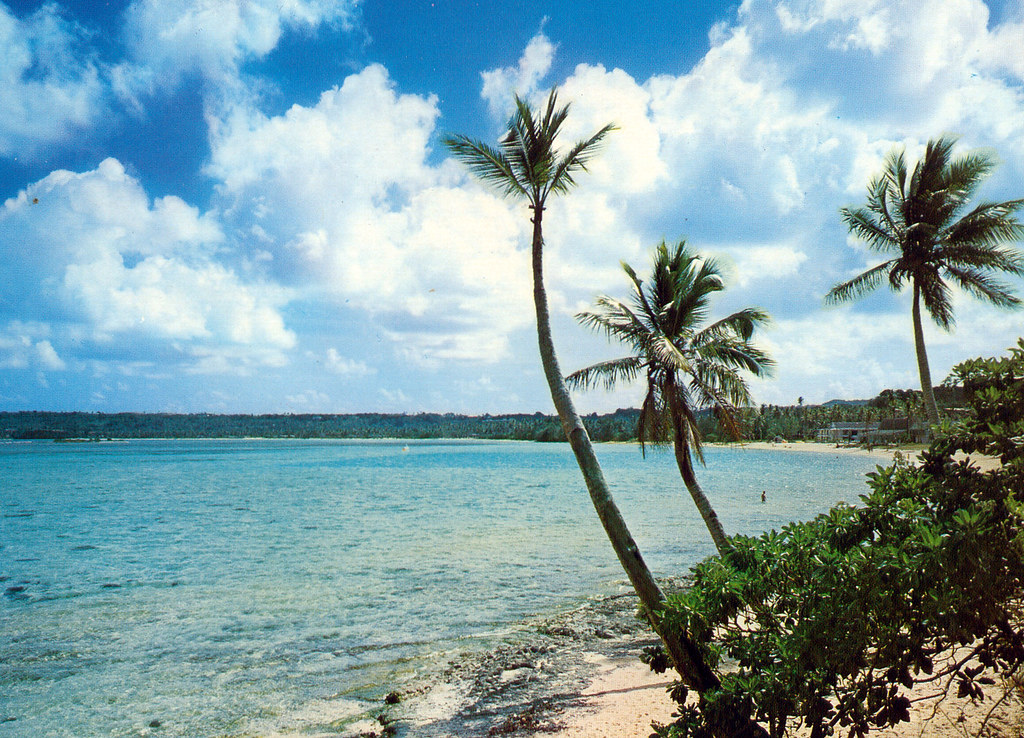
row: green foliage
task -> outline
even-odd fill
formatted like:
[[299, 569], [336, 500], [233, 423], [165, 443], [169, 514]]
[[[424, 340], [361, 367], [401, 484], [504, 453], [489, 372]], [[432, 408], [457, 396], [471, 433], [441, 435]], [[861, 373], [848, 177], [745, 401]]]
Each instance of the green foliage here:
[[[35, 439], [226, 438], [249, 438], [420, 439], [465, 438], [547, 441], [565, 441], [565, 436], [557, 417], [540, 413], [472, 416], [450, 413], [386, 414], [308, 414], [234, 415], [201, 414], [45, 412], [1, 412], [0, 417], [0, 438]], [[587, 416], [584, 421], [592, 439], [603, 441], [632, 440], [638, 411], [626, 409], [609, 414]]]
[[841, 216], [848, 229], [871, 249], [894, 257], [831, 289], [825, 300], [833, 304], [862, 297], [886, 282], [896, 292], [908, 283], [918, 288], [925, 307], [937, 324], [947, 330], [955, 323], [948, 281], [993, 304], [1008, 307], [1019, 306], [1021, 301], [991, 275], [996, 271], [1018, 276], [1024, 274], [1024, 256], [1015, 248], [1004, 246], [1024, 237], [1024, 227], [1014, 215], [1024, 207], [1024, 200], [980, 204], [965, 214], [964, 210], [979, 185], [994, 167], [994, 161], [985, 153], [973, 152], [954, 158], [952, 152], [956, 139], [941, 138], [928, 142], [925, 154], [910, 174], [902, 149], [895, 149], [887, 156], [883, 172], [868, 185], [868, 201], [864, 208], [842, 208]]
[[954, 374], [962, 383], [964, 393], [971, 398], [972, 414], [949, 427], [940, 447], [947, 452], [958, 449], [999, 457], [1004, 466], [1020, 474], [1024, 465], [1024, 339], [1019, 339], [1016, 347], [1011, 348], [1008, 357], [969, 360], [955, 367]]
[[[794, 523], [756, 538], [734, 537], [732, 550], [695, 567], [692, 588], [669, 599], [664, 615], [671, 626], [685, 630], [704, 649], [703, 656], [716, 669], [731, 660], [737, 667], [723, 674], [721, 689], [701, 695], [698, 705], [683, 706], [675, 723], [658, 729], [662, 737], [705, 736], [722, 712], [747, 709], [777, 737], [800, 725], [810, 729], [812, 738], [839, 730], [852, 736], [909, 720], [910, 688], [921, 685], [933, 700], [949, 694], [978, 700], [994, 676], [1012, 673], [1024, 662], [1024, 639], [1018, 627], [1024, 595], [1024, 523], [1017, 495], [1024, 491], [1024, 339], [1007, 358], [971, 361], [959, 366], [970, 414], [933, 443], [917, 467], [902, 459], [869, 475], [869, 491], [856, 506], [841, 505], [809, 522]], [[990, 473], [952, 457], [956, 451], [980, 451], [1001, 456], [1004, 467]]]
[[752, 401], [744, 374], [768, 376], [775, 362], [751, 341], [755, 330], [769, 323], [769, 315], [759, 308], [746, 308], [713, 322], [707, 321], [712, 297], [725, 289], [718, 263], [689, 250], [683, 240], [671, 247], [663, 240], [654, 250], [652, 269], [646, 279], [641, 279], [629, 264], [621, 263], [632, 288], [627, 302], [599, 295], [595, 310], [578, 313], [577, 320], [630, 348], [627, 357], [601, 362], [568, 375], [567, 385], [578, 388], [611, 387], [643, 377], [646, 389], [639, 416], [637, 434], [641, 444], [674, 442], [686, 453], [702, 458], [698, 416], [700, 409], [713, 409], [712, 415], [734, 441], [740, 436], [735, 420], [740, 408]]

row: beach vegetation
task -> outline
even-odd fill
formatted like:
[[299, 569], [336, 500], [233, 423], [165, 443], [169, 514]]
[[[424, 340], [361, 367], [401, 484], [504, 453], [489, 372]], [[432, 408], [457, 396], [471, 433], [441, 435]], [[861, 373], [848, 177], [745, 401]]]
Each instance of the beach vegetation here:
[[893, 292], [910, 285], [913, 328], [918, 368], [928, 421], [934, 427], [940, 422], [924, 340], [921, 312], [921, 304], [938, 326], [951, 331], [955, 321], [950, 283], [977, 297], [1000, 307], [1018, 307], [1022, 301], [992, 275], [999, 273], [1024, 276], [1024, 255], [1011, 244], [1024, 238], [1024, 226], [1014, 216], [1024, 205], [1024, 199], [980, 204], [967, 211], [976, 190], [996, 165], [993, 157], [984, 151], [974, 151], [954, 157], [955, 139], [943, 137], [929, 141], [924, 156], [910, 172], [903, 149], [894, 149], [886, 157], [882, 173], [870, 181], [866, 207], [841, 209], [841, 218], [853, 235], [865, 242], [869, 249], [891, 257], [851, 279], [833, 287], [826, 295], [826, 303], [838, 303], [860, 298], [887, 282]]
[[[728, 662], [735, 666], [722, 673], [721, 687], [688, 701], [684, 685], [672, 690], [680, 705], [677, 722], [656, 729], [661, 738], [708, 736], [721, 711], [748, 710], [777, 737], [799, 728], [814, 738], [836, 733], [855, 736], [908, 721], [914, 705], [935, 717], [949, 700], [990, 702], [986, 715], [1008, 694], [997, 685], [1018, 676], [1024, 661], [1024, 635], [1020, 627], [1024, 597], [1024, 441], [1024, 338], [1003, 358], [966, 361], [957, 368], [969, 412], [938, 434], [917, 465], [901, 459], [868, 475], [868, 489], [856, 506], [841, 504], [812, 521], [795, 523], [757, 537], [735, 536], [729, 551], [695, 566], [691, 589], [668, 598], [664, 622], [687, 632], [703, 647], [702, 658], [718, 671]], [[996, 469], [984, 472], [961, 453], [983, 453], [1000, 459]]]
[[751, 404], [752, 400], [744, 373], [764, 377], [774, 364], [770, 357], [751, 342], [755, 329], [768, 323], [768, 314], [759, 308], [749, 307], [708, 323], [711, 296], [725, 288], [718, 263], [689, 250], [683, 240], [671, 247], [664, 241], [655, 248], [652, 270], [644, 281], [629, 264], [622, 264], [631, 288], [628, 302], [599, 295], [595, 309], [577, 314], [579, 323], [604, 333], [630, 348], [627, 356], [598, 363], [570, 374], [567, 378], [570, 387], [611, 389], [619, 383], [642, 379], [645, 391], [638, 418], [637, 435], [643, 451], [646, 444], [672, 444], [679, 472], [720, 554], [729, 546], [722, 524], [696, 477], [694, 461], [704, 462], [698, 412], [705, 409], [732, 441], [742, 438], [737, 409]]

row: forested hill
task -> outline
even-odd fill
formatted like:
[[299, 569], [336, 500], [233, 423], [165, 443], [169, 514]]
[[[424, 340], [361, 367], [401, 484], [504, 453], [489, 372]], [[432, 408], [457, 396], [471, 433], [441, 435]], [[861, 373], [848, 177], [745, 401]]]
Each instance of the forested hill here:
[[[393, 414], [278, 414], [254, 415], [51, 412], [2, 412], [0, 416], [0, 437], [14, 439], [122, 439], [145, 438], [402, 438], [466, 438], [559, 441], [564, 438], [557, 418], [540, 413], [470, 416], [447, 413]], [[638, 410], [620, 410], [610, 414], [588, 416], [584, 420], [595, 441], [629, 440], [635, 436]]]

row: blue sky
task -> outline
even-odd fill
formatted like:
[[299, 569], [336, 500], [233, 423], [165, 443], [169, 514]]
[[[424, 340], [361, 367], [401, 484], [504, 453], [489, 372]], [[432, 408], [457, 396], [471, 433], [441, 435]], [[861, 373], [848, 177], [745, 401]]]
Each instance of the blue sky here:
[[[0, 252], [0, 409], [274, 412], [550, 411], [532, 332], [527, 211], [475, 184], [438, 143], [450, 131], [491, 140], [499, 136], [513, 90], [537, 100], [555, 84], [573, 107], [569, 136], [582, 138], [611, 120], [621, 127], [573, 195], [551, 204], [546, 220], [548, 284], [564, 370], [616, 355], [617, 348], [579, 327], [571, 318], [598, 294], [625, 295], [621, 258], [642, 270], [659, 239], [680, 240], [723, 263], [730, 282], [715, 311], [761, 304], [775, 319], [760, 340], [779, 362], [774, 379], [753, 383], [757, 401], [784, 404], [864, 397], [917, 383], [907, 296], [884, 292], [854, 305], [825, 309], [821, 299], [830, 286], [875, 263], [840, 225], [838, 208], [863, 203], [867, 182], [894, 145], [916, 158], [930, 136], [957, 134], [964, 150], [982, 147], [997, 153], [1000, 165], [981, 190], [984, 200], [1024, 196], [1024, 3], [971, 0], [747, 0], [743, 2], [372, 2], [368, 0], [135, 0], [41, 2], [0, 2]], [[1001, 352], [1024, 333], [1024, 314], [999, 311], [957, 294], [958, 330], [927, 329], [933, 374], [939, 380], [964, 357]], [[638, 404], [638, 388], [581, 395], [587, 413]]]

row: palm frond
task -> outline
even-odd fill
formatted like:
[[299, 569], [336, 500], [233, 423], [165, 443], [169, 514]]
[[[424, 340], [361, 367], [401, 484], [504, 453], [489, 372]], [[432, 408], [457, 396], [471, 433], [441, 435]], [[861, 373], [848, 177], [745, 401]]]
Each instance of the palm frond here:
[[676, 386], [677, 399], [676, 403], [681, 415], [684, 432], [684, 453], [692, 452], [694, 456], [702, 466], [706, 464], [703, 452], [703, 439], [700, 433], [698, 420], [690, 393], [684, 385]]
[[595, 299], [597, 311], [584, 311], [575, 316], [579, 323], [594, 330], [605, 332], [609, 339], [614, 338], [637, 347], [643, 346], [649, 330], [630, 308], [618, 300], [602, 295]]
[[748, 307], [723, 318], [706, 327], [696, 335], [693, 342], [698, 343], [698, 335], [705, 334], [712, 335], [731, 331], [745, 341], [749, 341], [757, 328], [766, 326], [771, 323], [771, 317], [766, 311], [759, 307]]
[[630, 382], [636, 379], [644, 365], [642, 360], [638, 357], [626, 357], [598, 363], [572, 373], [565, 378], [566, 383], [573, 389], [592, 389], [600, 386], [607, 390], [611, 390], [620, 382]]
[[656, 382], [648, 381], [644, 399], [641, 405], [637, 431], [642, 453], [645, 453], [647, 442], [658, 446], [667, 443], [670, 438], [667, 407], [661, 392], [661, 385]]
[[926, 272], [915, 276], [914, 280], [919, 289], [923, 305], [936, 324], [946, 331], [951, 330], [955, 323], [955, 318], [949, 289], [942, 280], [936, 269], [931, 269]]
[[649, 348], [653, 360], [665, 366], [686, 374], [692, 373], [693, 367], [689, 357], [676, 346], [671, 339], [663, 335], [655, 335], [650, 342]]
[[835, 286], [825, 295], [825, 304], [837, 304], [859, 298], [875, 290], [885, 279], [898, 260], [893, 259], [875, 266], [850, 280]]
[[889, 215], [886, 207], [882, 203], [880, 211], [890, 226], [890, 230], [886, 230], [871, 215], [868, 211], [862, 208], [854, 209], [844, 208], [840, 210], [841, 219], [848, 229], [867, 244], [869, 248], [875, 251], [891, 253], [899, 250], [901, 235], [897, 225]]
[[759, 377], [771, 376], [776, 363], [768, 354], [748, 341], [727, 337], [720, 337], [709, 340], [705, 338], [707, 334], [703, 332], [693, 342], [693, 349], [699, 357], [701, 365], [720, 365], [733, 369], [740, 369]]
[[879, 192], [879, 183], [882, 190], [886, 190], [898, 195], [902, 201], [907, 191], [907, 177], [908, 173], [904, 150], [900, 148], [895, 148], [886, 155], [882, 176], [874, 182], [875, 186], [869, 189]]
[[613, 124], [608, 124], [588, 139], [578, 142], [556, 162], [549, 186], [549, 190], [558, 194], [563, 194], [576, 185], [573, 174], [579, 171], [587, 171], [587, 165], [592, 157], [599, 152], [608, 134], [619, 129]]
[[691, 375], [690, 389], [698, 396], [700, 407], [712, 407], [720, 405], [746, 406], [750, 404], [752, 400], [749, 389], [739, 369], [721, 363], [705, 362], [700, 365], [699, 370]]
[[1012, 214], [1024, 207], [1024, 200], [1015, 200], [998, 203], [982, 203], [947, 228], [942, 240], [946, 243], [955, 244], [996, 245], [1024, 240], [1024, 225], [1015, 219]]
[[652, 305], [644, 291], [644, 282], [640, 279], [635, 271], [628, 263], [621, 261], [620, 266], [627, 275], [632, 284], [633, 292], [632, 296], [640, 313], [644, 315], [651, 324], [655, 323], [658, 312]]
[[966, 291], [997, 306], [1014, 308], [1022, 305], [1021, 299], [1014, 295], [1010, 288], [977, 269], [957, 267], [946, 265], [945, 270], [950, 277]]
[[441, 143], [459, 160], [464, 163], [475, 177], [493, 186], [504, 196], [520, 195], [525, 196], [529, 194], [507, 158], [499, 151], [481, 142], [462, 135], [446, 136]]
[[961, 202], [966, 201], [973, 193], [982, 180], [989, 175], [995, 166], [995, 162], [991, 156], [982, 151], [975, 151], [963, 155], [948, 163], [944, 172], [944, 179], [947, 191], [958, 195]]

